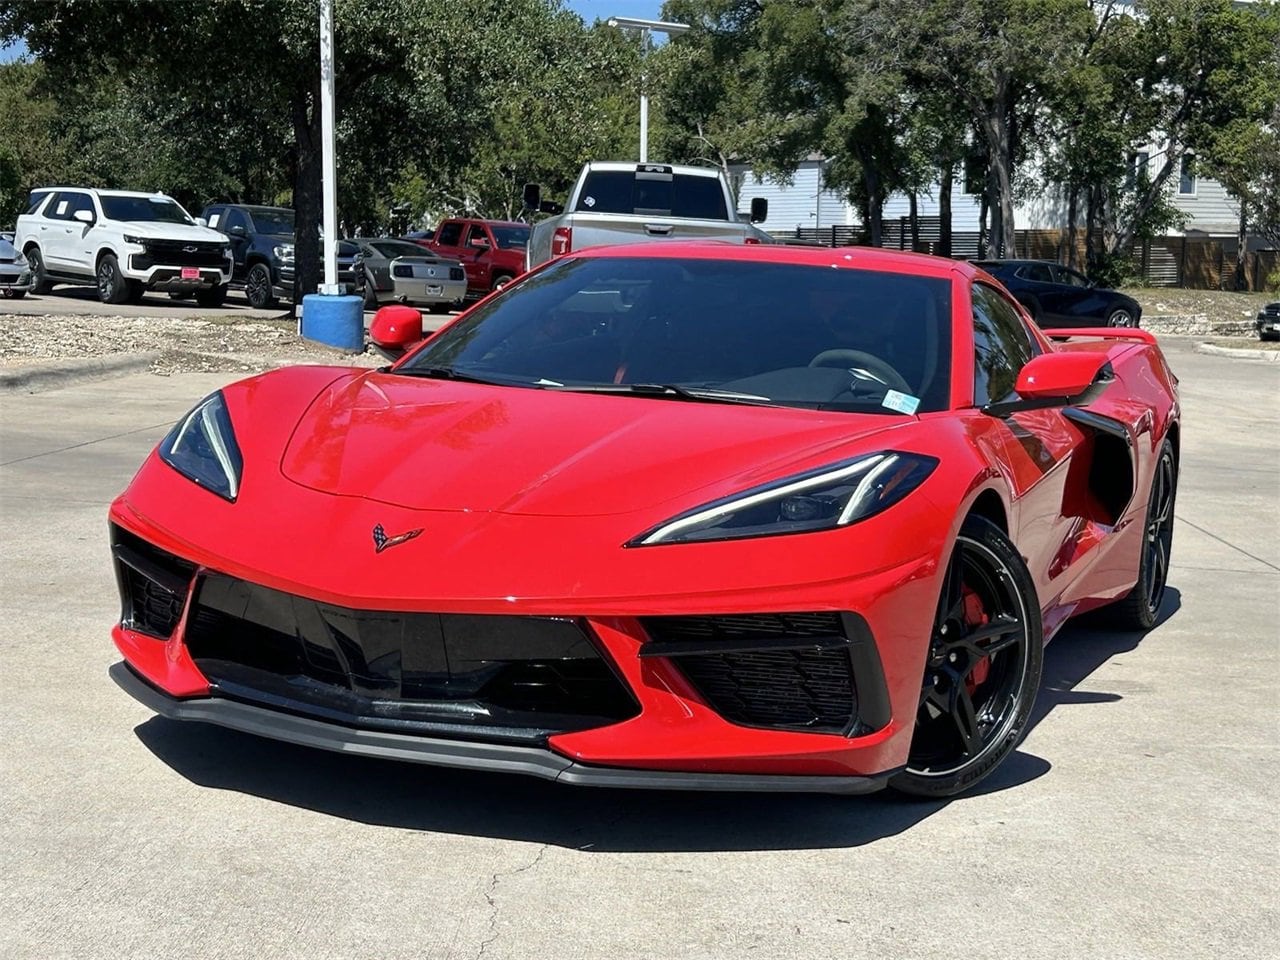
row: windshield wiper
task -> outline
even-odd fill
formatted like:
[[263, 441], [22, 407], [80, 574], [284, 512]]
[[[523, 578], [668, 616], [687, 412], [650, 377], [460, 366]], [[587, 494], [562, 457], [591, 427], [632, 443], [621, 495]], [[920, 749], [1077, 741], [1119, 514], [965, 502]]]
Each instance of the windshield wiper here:
[[513, 385], [530, 386], [526, 382], [497, 380], [483, 377], [445, 366], [411, 366], [394, 369], [388, 369], [388, 372], [401, 375], [435, 379], [442, 379], [481, 384], [509, 386]]
[[672, 384], [648, 383], [627, 384], [595, 384], [550, 386], [546, 389], [571, 392], [630, 395], [677, 399], [688, 401], [756, 405], [773, 403], [771, 398], [760, 395], [697, 387], [688, 387]]

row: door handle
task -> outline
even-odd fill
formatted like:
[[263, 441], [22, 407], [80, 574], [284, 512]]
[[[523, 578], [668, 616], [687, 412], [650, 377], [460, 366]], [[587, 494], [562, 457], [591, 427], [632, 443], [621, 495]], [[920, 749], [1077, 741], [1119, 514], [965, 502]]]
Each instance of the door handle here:
[[646, 223], [644, 226], [647, 233], [651, 235], [670, 235], [674, 229], [674, 225], [670, 224], [650, 224]]

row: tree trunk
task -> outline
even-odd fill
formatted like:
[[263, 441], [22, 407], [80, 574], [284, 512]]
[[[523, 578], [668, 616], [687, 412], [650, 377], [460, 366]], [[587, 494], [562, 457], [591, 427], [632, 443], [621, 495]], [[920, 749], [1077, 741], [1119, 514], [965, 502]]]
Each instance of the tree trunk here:
[[978, 224], [978, 256], [983, 257], [988, 257], [987, 243], [989, 235], [987, 227], [989, 212], [989, 203], [985, 190], [980, 199], [980, 206]]
[[940, 256], [950, 257], [952, 253], [952, 212], [951, 208], [952, 182], [954, 175], [954, 164], [948, 163], [942, 166], [941, 171], [942, 175], [939, 192], [939, 208], [940, 228], [938, 245], [934, 252]]
[[868, 202], [867, 207], [867, 225], [870, 235], [870, 244], [874, 247], [882, 247], [882, 224], [884, 199], [881, 189], [881, 179], [877, 170], [871, 164], [863, 163], [863, 174]]
[[987, 180], [988, 205], [991, 212], [991, 231], [988, 243], [987, 257], [1005, 256], [1015, 231], [1013, 200], [1011, 187], [1013, 155], [1013, 144], [1009, 120], [1009, 95], [1007, 78], [999, 78], [996, 95], [988, 104], [980, 126], [987, 150], [988, 175]]
[[1248, 227], [1247, 210], [1247, 202], [1242, 198], [1240, 202], [1240, 211], [1236, 265], [1235, 270], [1235, 291], [1244, 291], [1248, 289], [1246, 275]]
[[296, 87], [292, 107], [292, 119], [297, 148], [297, 163], [294, 182], [293, 200], [295, 215], [295, 268], [293, 298], [294, 312], [298, 308], [304, 295], [316, 292], [322, 278], [320, 231], [323, 219], [322, 158], [319, 76], [317, 71], [314, 82]]
[[1079, 185], [1073, 182], [1068, 189], [1067, 237], [1066, 262], [1067, 266], [1072, 269], [1077, 269], [1077, 224]]
[[1092, 185], [1087, 188], [1086, 203], [1085, 265], [1085, 272], [1088, 273], [1095, 269], [1097, 261], [1097, 228], [1098, 224], [1097, 191]]
[[918, 251], [920, 242], [919, 235], [918, 199], [916, 190], [912, 189], [909, 193], [909, 217], [911, 241], [911, 250], [914, 252]]

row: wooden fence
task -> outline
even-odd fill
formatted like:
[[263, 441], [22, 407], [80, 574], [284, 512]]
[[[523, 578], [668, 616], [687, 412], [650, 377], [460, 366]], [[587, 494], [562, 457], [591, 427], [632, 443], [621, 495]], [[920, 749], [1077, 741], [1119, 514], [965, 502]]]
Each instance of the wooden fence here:
[[[1130, 258], [1134, 275], [1144, 286], [1236, 290], [1236, 264], [1237, 238], [1168, 236], [1133, 243]], [[916, 243], [913, 247], [910, 219], [903, 217], [883, 222], [881, 247], [944, 255], [940, 245], [941, 225], [939, 217], [917, 218]], [[1013, 247], [1006, 256], [1067, 262], [1066, 231], [1056, 230], [1017, 230]], [[829, 246], [869, 245], [869, 236], [860, 224], [811, 228], [796, 227], [793, 231], [778, 232], [773, 235], [783, 242]], [[1280, 268], [1280, 250], [1248, 251], [1243, 290], [1262, 291], [1269, 277]], [[972, 231], [953, 231], [949, 255], [957, 259], [980, 259], [980, 234]], [[1083, 231], [1077, 231], [1077, 263], [1084, 263]]]

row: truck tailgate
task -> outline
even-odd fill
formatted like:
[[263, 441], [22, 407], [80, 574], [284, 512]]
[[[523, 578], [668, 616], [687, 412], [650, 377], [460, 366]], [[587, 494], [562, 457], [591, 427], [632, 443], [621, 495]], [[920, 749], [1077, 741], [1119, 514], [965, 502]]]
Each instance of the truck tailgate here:
[[648, 241], [716, 239], [743, 243], [746, 233], [743, 224], [720, 220], [705, 220], [626, 214], [576, 212], [567, 218], [572, 229], [572, 250], [576, 251], [596, 246]]

